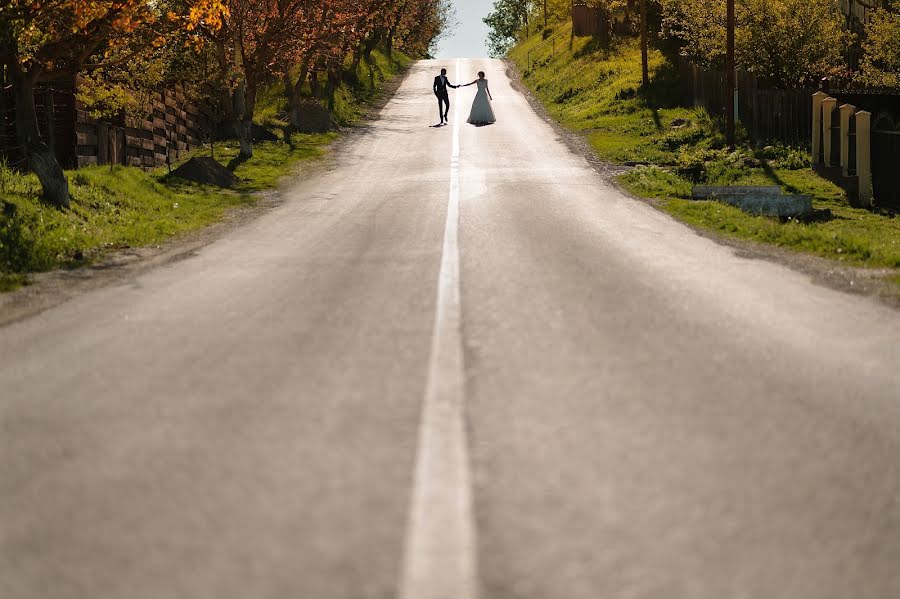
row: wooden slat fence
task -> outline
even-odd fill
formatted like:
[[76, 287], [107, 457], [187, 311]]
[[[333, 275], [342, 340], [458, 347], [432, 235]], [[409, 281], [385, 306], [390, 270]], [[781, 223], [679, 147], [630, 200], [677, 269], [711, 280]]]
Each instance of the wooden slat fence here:
[[[812, 90], [783, 90], [767, 89], [753, 74], [742, 72], [737, 76], [738, 92], [737, 117], [755, 141], [777, 141], [794, 144], [808, 144], [811, 137], [811, 128]], [[682, 94], [685, 104], [703, 108], [712, 115], [721, 116], [725, 114], [726, 102], [734, 100], [726, 97], [724, 72], [704, 70], [681, 58], [679, 65], [682, 84]]]
[[[71, 82], [36, 89], [36, 109], [42, 137], [53, 149], [62, 167], [71, 168], [100, 164], [120, 164], [146, 168], [159, 167], [193, 149], [209, 138], [213, 120], [211, 107], [190, 102], [179, 87], [156, 94], [152, 99], [152, 111], [137, 123], [123, 118], [94, 119], [77, 99], [74, 92], [77, 82]], [[11, 86], [0, 87], [0, 155], [13, 167], [22, 169], [26, 167], [16, 140], [14, 107]]]
[[[71, 85], [63, 83], [55, 83], [51, 86], [42, 86], [35, 89], [35, 106], [38, 125], [42, 137], [52, 150], [63, 168], [74, 168], [76, 163], [72, 148], [74, 144], [75, 130], [74, 98]], [[24, 161], [19, 148], [16, 133], [14, 102], [11, 85], [3, 85], [0, 89], [0, 155], [14, 168], [24, 168]]]

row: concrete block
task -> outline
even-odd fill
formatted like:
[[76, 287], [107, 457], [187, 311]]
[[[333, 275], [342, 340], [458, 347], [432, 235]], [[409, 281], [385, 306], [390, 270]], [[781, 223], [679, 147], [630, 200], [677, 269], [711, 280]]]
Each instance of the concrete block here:
[[782, 195], [782, 189], [778, 186], [705, 186], [699, 185], [692, 188], [692, 199], [696, 199], [700, 200], [711, 199], [715, 196], [724, 194], [733, 195], [749, 194], [766, 195]]
[[849, 132], [851, 116], [856, 112], [856, 107], [850, 104], [845, 104], [840, 107], [840, 163], [842, 176], [849, 177], [849, 155], [850, 137]]
[[824, 153], [823, 166], [827, 167], [836, 166], [840, 166], [831, 163], [832, 147], [832, 114], [837, 105], [837, 99], [830, 97], [826, 97], [822, 101], [823, 137], [823, 145]]
[[696, 199], [714, 200], [734, 206], [750, 214], [777, 217], [784, 217], [808, 215], [813, 212], [812, 200], [811, 196], [795, 195], [782, 195], [780, 188], [776, 186], [746, 186], [724, 187], [696, 186], [691, 196]]
[[822, 133], [823, 129], [822, 122], [822, 102], [828, 95], [820, 91], [812, 95], [812, 159], [814, 168], [819, 163], [822, 144]]

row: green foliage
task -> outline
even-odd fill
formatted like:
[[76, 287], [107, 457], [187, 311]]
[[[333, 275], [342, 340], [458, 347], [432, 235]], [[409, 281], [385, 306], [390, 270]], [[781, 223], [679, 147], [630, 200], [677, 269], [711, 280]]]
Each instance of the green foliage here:
[[628, 189], [640, 196], [663, 199], [672, 197], [689, 198], [691, 193], [691, 184], [683, 178], [673, 173], [669, 170], [654, 165], [639, 166], [622, 176], [622, 181]]
[[[824, 76], [839, 77], [846, 75], [845, 52], [853, 37], [845, 28], [845, 20], [835, 0], [745, 0], [736, 3], [735, 53], [739, 67], [785, 89], [808, 86]], [[679, 41], [683, 54], [696, 64], [707, 68], [720, 69], [724, 67], [726, 21], [724, 0], [697, 2], [693, 0], [663, 0], [663, 35]]]
[[749, 215], [736, 208], [716, 202], [671, 199], [664, 204], [667, 211], [690, 224], [713, 230], [728, 236], [768, 243], [825, 257], [860, 266], [898, 268], [900, 264], [900, 219], [887, 217], [864, 210], [851, 208], [842, 203], [820, 200], [815, 203], [818, 210], [831, 210], [832, 216], [819, 222], [786, 221]]
[[[721, 121], [702, 111], [678, 107], [678, 73], [663, 55], [655, 50], [650, 53], [651, 86], [641, 88], [640, 51], [635, 40], [623, 40], [610, 52], [603, 51], [586, 38], [574, 38], [573, 47], [538, 55], [528, 70], [527, 51], [543, 41], [540, 32], [512, 48], [509, 55], [524, 73], [524, 79], [554, 119], [585, 135], [600, 157], [616, 162], [636, 161], [649, 164], [635, 167], [619, 177], [622, 186], [639, 196], [660, 199], [665, 210], [685, 221], [726, 235], [765, 242], [865, 266], [900, 267], [900, 219], [848, 206], [844, 191], [811, 171], [809, 152], [804, 148], [775, 144], [762, 147], [752, 146], [744, 132], [739, 132], [737, 150], [727, 151]], [[811, 195], [820, 219], [806, 223], [751, 216], [724, 204], [688, 200], [694, 184], [727, 185], [779, 185], [786, 193]]]
[[865, 37], [862, 44], [863, 55], [857, 80], [865, 85], [873, 87], [893, 89], [900, 89], [900, 2], [894, 1], [894, 9], [881, 9], [875, 11], [870, 22], [866, 26]]
[[124, 115], [130, 126], [135, 127], [153, 111], [152, 97], [161, 89], [165, 80], [168, 63], [167, 57], [160, 53], [155, 55], [150, 53], [135, 56], [131, 61], [86, 73], [81, 77], [76, 95], [77, 99], [83, 104], [93, 118], [100, 119]]
[[519, 32], [528, 22], [528, 0], [494, 0], [493, 9], [482, 21], [489, 27], [488, 40], [488, 47], [491, 55], [495, 57], [503, 57], [516, 42]]

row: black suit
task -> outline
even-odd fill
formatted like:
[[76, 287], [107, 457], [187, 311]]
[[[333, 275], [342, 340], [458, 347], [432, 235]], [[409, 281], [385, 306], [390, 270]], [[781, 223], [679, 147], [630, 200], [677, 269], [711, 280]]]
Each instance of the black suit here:
[[451, 84], [445, 75], [439, 75], [434, 79], [433, 90], [438, 99], [439, 109], [439, 115], [441, 122], [447, 120], [450, 105], [449, 100], [448, 87], [456, 88], [460, 86]]

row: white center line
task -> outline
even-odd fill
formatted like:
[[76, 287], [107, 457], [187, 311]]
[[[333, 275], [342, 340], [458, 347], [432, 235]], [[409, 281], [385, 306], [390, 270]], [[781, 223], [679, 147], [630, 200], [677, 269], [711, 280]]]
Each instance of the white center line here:
[[[453, 128], [449, 195], [437, 294], [437, 303], [428, 374], [419, 432], [419, 440], [399, 597], [403, 599], [477, 599], [477, 586], [475, 534], [472, 510], [472, 487], [464, 415], [465, 405], [461, 326], [458, 231], [460, 182], [459, 177], [459, 159], [460, 109], [455, 105]], [[460, 59], [456, 63], [456, 79], [460, 77]]]

